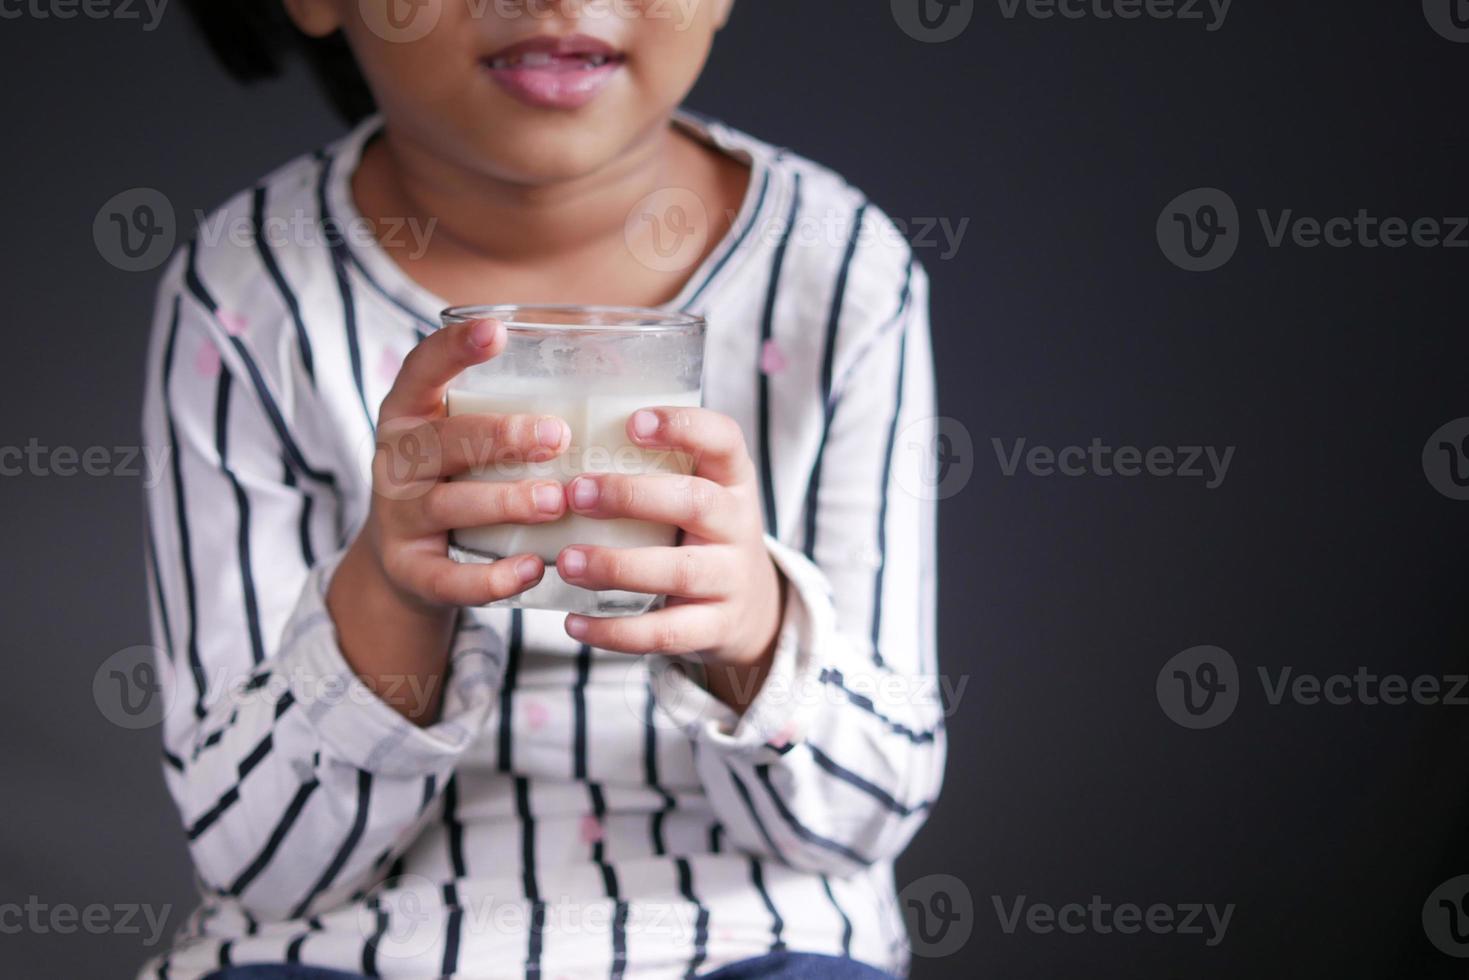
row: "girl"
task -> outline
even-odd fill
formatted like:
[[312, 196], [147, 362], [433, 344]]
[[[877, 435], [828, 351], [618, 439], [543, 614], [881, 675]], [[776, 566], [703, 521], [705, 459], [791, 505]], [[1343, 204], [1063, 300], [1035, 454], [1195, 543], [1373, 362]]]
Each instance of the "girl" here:
[[[904, 973], [907, 947], [891, 867], [937, 797], [945, 755], [935, 649], [935, 516], [915, 451], [932, 445], [934, 403], [925, 275], [889, 220], [829, 170], [681, 108], [733, 1], [278, 0], [197, 0], [192, 12], [223, 62], [242, 79], [274, 74], [285, 48], [299, 46], [352, 129], [345, 138], [286, 165], [222, 206], [169, 265], [160, 288], [147, 374], [146, 441], [168, 448], [172, 476], [148, 496], [154, 628], [171, 709], [165, 724], [165, 778], [181, 812], [204, 900], [169, 952], [144, 968], [157, 977], [867, 977]], [[569, 447], [568, 426], [555, 416], [443, 416], [446, 384], [504, 349], [505, 326], [488, 320], [437, 330], [437, 312], [450, 305], [507, 302], [599, 303], [695, 311], [710, 322], [703, 408], [649, 406], [627, 419], [630, 440], [694, 457], [692, 477], [607, 475], [486, 485], [442, 480], [469, 467], [462, 445], [551, 459]], [[451, 528], [554, 520], [570, 511], [595, 518], [637, 517], [681, 528], [677, 548], [565, 548], [556, 570], [575, 585], [670, 594], [666, 608], [622, 619], [483, 607], [540, 581], [542, 559], [520, 554], [491, 565], [458, 565], [445, 554]], [[410, 447], [437, 477], [395, 481]]]

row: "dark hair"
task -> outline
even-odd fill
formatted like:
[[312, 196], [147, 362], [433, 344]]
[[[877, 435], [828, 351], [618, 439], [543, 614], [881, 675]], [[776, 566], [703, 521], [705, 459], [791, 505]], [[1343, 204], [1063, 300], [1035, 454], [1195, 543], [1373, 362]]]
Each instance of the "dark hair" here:
[[302, 34], [289, 19], [280, 0], [183, 0], [184, 6], [218, 60], [233, 78], [246, 83], [280, 76], [287, 58], [294, 52], [304, 56], [315, 79], [333, 108], [351, 125], [376, 111], [375, 101], [341, 32], [319, 39]]

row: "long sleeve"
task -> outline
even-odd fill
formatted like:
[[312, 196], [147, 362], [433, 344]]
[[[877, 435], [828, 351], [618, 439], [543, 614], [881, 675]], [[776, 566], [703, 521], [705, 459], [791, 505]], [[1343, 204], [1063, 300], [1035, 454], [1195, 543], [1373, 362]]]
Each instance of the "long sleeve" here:
[[[272, 920], [312, 914], [373, 883], [391, 857], [408, 845], [463, 750], [470, 745], [495, 703], [505, 661], [501, 638], [489, 630], [457, 630], [441, 722], [428, 729], [414, 727], [365, 687], [343, 659], [323, 598], [346, 541], [340, 469], [351, 464], [302, 423], [317, 407], [313, 380], [290, 327], [276, 327], [263, 300], [252, 305], [252, 323], [215, 305], [192, 246], [172, 264], [160, 288], [149, 359], [143, 423], [146, 444], [166, 451], [168, 474], [147, 492], [152, 621], [166, 712], [163, 733], [166, 781], [183, 821], [200, 884], [245, 917]], [[398, 697], [423, 697], [405, 684]]]
[[920, 264], [908, 263], [899, 305], [847, 331], [808, 497], [805, 523], [778, 539], [766, 534], [766, 545], [790, 587], [771, 672], [742, 717], [708, 694], [686, 664], [660, 657], [653, 672], [659, 704], [694, 742], [701, 781], [734, 842], [747, 851], [775, 858], [799, 869], [844, 876], [896, 856], [922, 824], [940, 789], [945, 758], [944, 708], [936, 655], [936, 502], [923, 459], [935, 440], [936, 408], [927, 306], [927, 279]]

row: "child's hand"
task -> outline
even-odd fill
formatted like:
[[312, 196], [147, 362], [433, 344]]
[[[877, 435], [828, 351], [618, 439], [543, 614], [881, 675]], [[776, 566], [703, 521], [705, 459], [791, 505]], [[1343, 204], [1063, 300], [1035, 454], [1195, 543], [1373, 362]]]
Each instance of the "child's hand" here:
[[702, 408], [663, 407], [640, 410], [628, 418], [627, 433], [641, 448], [678, 450], [694, 457], [694, 474], [580, 475], [567, 485], [566, 497], [572, 512], [595, 518], [633, 518], [677, 526], [683, 530], [683, 544], [677, 547], [611, 548], [577, 544], [558, 554], [557, 570], [569, 583], [595, 590], [611, 589], [669, 595], [667, 607], [634, 617], [604, 618], [569, 615], [565, 626], [571, 637], [600, 648], [631, 653], [699, 654], [708, 668], [707, 685], [712, 694], [739, 710], [749, 705], [767, 673], [783, 609], [783, 581], [764, 543], [756, 471], [737, 423], [727, 416]]
[[551, 416], [513, 415], [447, 415], [443, 405], [445, 389], [463, 369], [488, 360], [505, 349], [506, 333], [497, 321], [479, 321], [445, 328], [429, 336], [410, 353], [381, 408], [373, 470], [372, 507], [359, 541], [367, 544], [390, 584], [406, 598], [431, 607], [477, 606], [518, 594], [540, 579], [545, 568], [540, 558], [530, 554], [508, 556], [490, 565], [457, 563], [446, 555], [448, 534], [453, 529], [505, 523], [536, 524], [556, 520], [565, 512], [562, 485], [553, 479], [501, 482], [451, 482], [446, 479], [488, 461], [543, 461], [561, 454], [571, 441], [565, 421]]

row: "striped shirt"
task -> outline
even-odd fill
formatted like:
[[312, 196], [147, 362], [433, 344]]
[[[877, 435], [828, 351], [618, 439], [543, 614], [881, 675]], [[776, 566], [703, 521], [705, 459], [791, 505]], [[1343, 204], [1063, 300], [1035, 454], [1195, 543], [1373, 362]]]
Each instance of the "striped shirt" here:
[[163, 772], [184, 824], [202, 900], [167, 952], [144, 966], [142, 976], [198, 978], [226, 963], [297, 962], [385, 977], [530, 976], [686, 977], [777, 949], [847, 955], [898, 974], [907, 971], [908, 947], [891, 864], [925, 819], [941, 785], [946, 742], [935, 652], [935, 507], [921, 463], [936, 435], [926, 276], [891, 221], [833, 172], [714, 121], [680, 111], [675, 124], [751, 167], [754, 177], [732, 227], [671, 304], [709, 319], [704, 405], [739, 422], [760, 475], [767, 548], [791, 585], [770, 674], [748, 711], [737, 716], [665, 656], [633, 657], [580, 645], [563, 631], [561, 612], [469, 608], [459, 614], [439, 722], [420, 730], [370, 693], [345, 662], [324, 604], [325, 586], [369, 508], [374, 417], [407, 351], [433, 327], [444, 303], [408, 277], [379, 243], [341, 232], [359, 221], [348, 180], [380, 120], [370, 118], [328, 149], [293, 161], [215, 211], [169, 265], [160, 287], [147, 366], [144, 440], [167, 451], [169, 471], [147, 494], [150, 607], [166, 705]]

